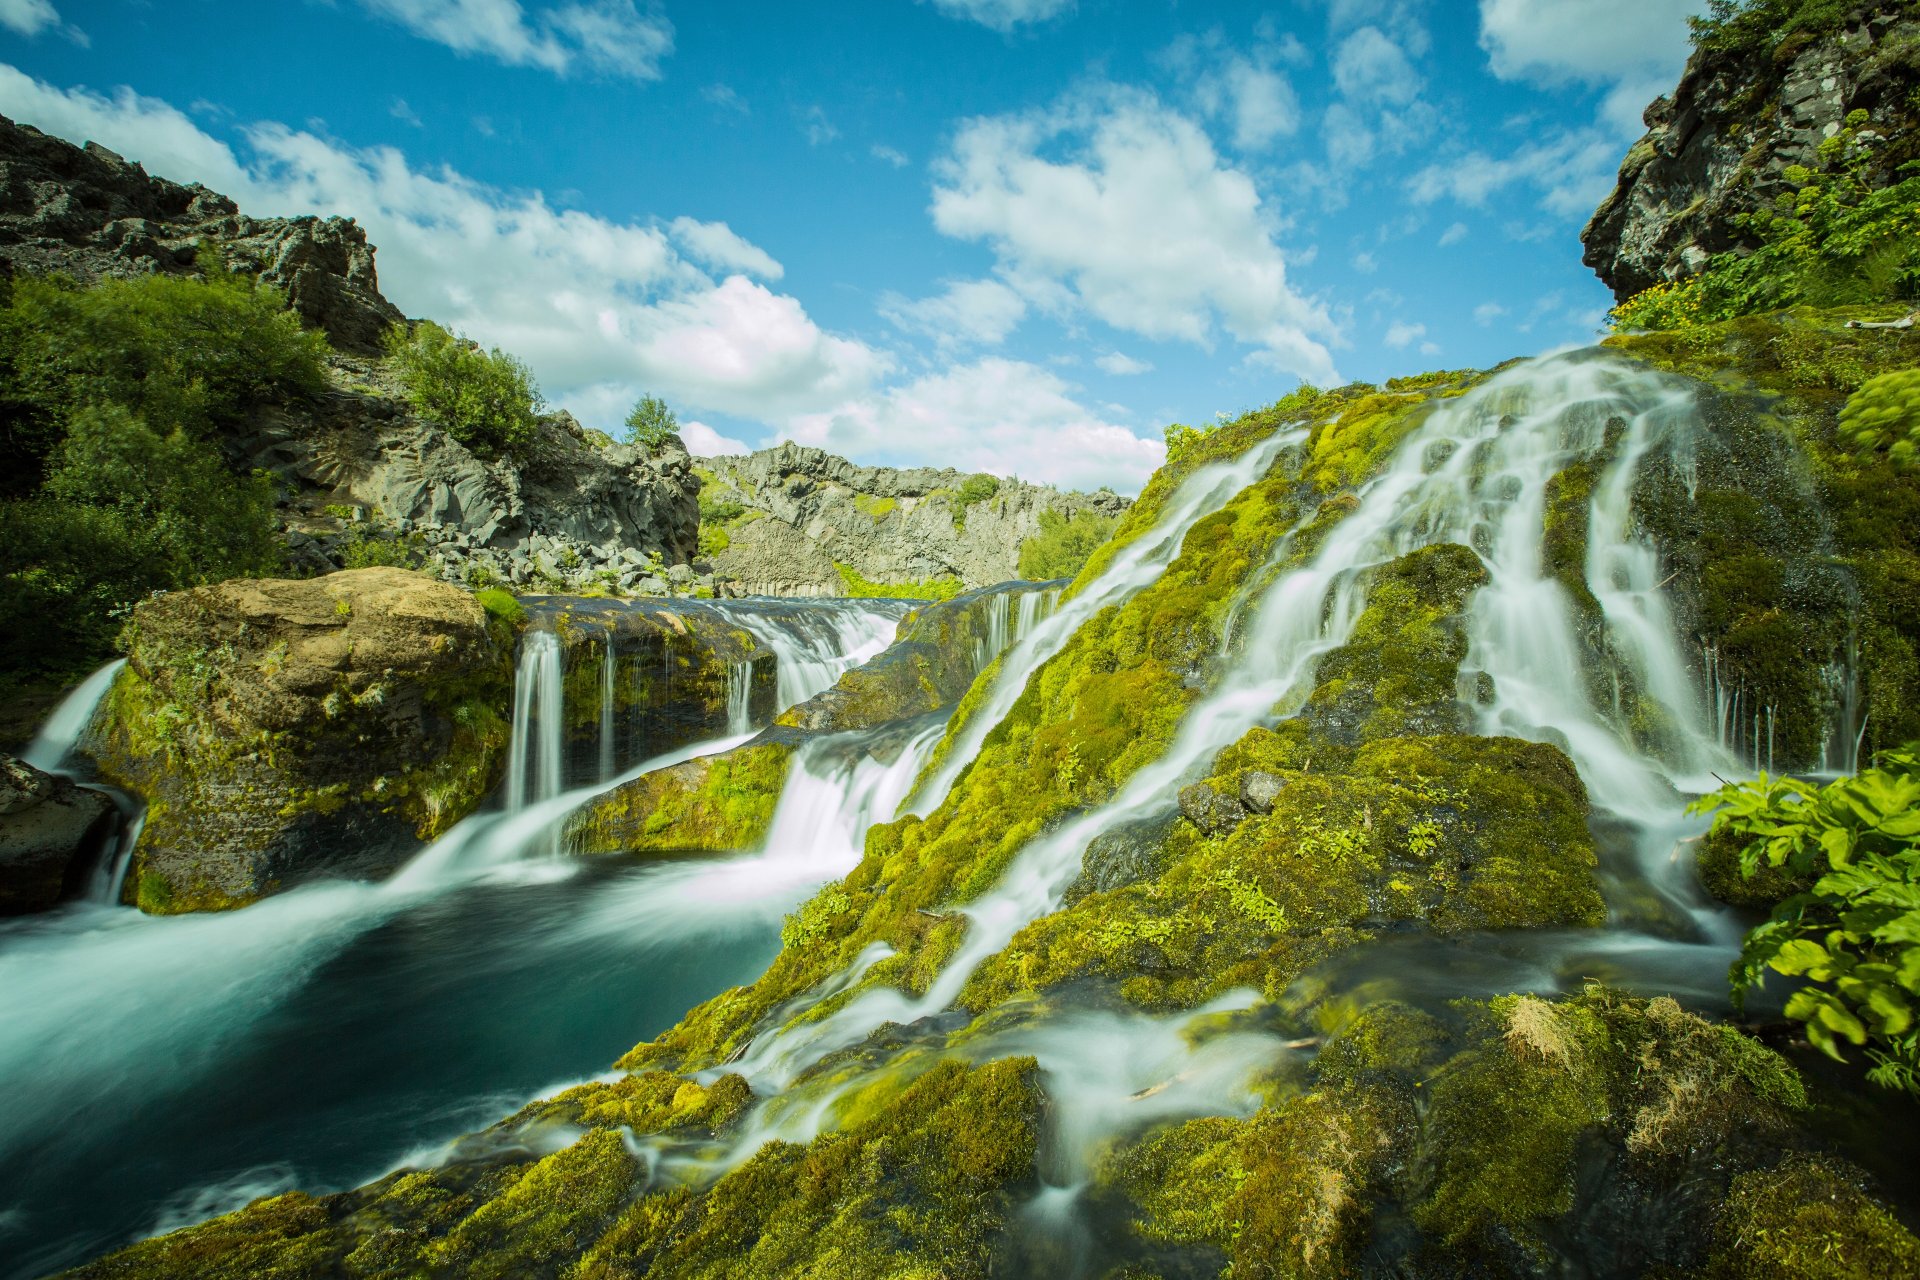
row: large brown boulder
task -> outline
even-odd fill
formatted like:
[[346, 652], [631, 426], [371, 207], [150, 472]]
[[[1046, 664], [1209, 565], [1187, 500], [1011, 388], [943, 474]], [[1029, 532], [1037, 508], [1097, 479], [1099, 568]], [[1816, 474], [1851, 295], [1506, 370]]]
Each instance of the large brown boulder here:
[[0, 916], [47, 909], [77, 889], [114, 825], [115, 804], [105, 795], [41, 771], [11, 756], [0, 755]]
[[317, 875], [382, 875], [474, 808], [498, 780], [507, 744], [512, 635], [467, 592], [412, 571], [374, 567], [310, 580], [242, 580], [160, 596], [136, 608], [130, 629], [129, 664], [109, 694], [95, 749], [104, 776], [146, 797], [150, 806], [128, 880], [130, 896], [149, 912], [235, 907]]

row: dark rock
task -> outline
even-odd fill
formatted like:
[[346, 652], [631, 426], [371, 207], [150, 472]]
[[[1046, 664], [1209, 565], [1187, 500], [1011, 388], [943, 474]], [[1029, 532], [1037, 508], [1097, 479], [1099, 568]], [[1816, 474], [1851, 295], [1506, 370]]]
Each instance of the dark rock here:
[[0, 916], [45, 910], [76, 891], [115, 827], [115, 805], [104, 793], [77, 785], [68, 779], [49, 775], [12, 756], [0, 755]]
[[1247, 816], [1247, 811], [1235, 796], [1215, 790], [1209, 783], [1201, 782], [1180, 789], [1178, 801], [1181, 814], [1208, 837], [1229, 835]]
[[1621, 300], [1663, 281], [1676, 281], [1698, 273], [1714, 253], [1752, 250], [1759, 243], [1738, 221], [1791, 189], [1783, 174], [1789, 164], [1820, 168], [1819, 146], [1855, 109], [1869, 112], [1873, 129], [1887, 140], [1872, 162], [1869, 182], [1884, 186], [1905, 163], [1920, 157], [1920, 100], [1912, 96], [1920, 75], [1912, 50], [1920, 40], [1920, 24], [1898, 0], [1864, 5], [1835, 29], [1810, 37], [1804, 32], [1755, 48], [1695, 51], [1673, 95], [1656, 100], [1644, 113], [1648, 132], [1627, 154], [1615, 186], [1582, 232], [1586, 261]]
[[1069, 906], [1094, 893], [1105, 892], [1159, 877], [1166, 868], [1164, 845], [1177, 815], [1171, 812], [1159, 816], [1133, 821], [1109, 829], [1094, 838], [1083, 854], [1081, 874], [1068, 886], [1062, 905]]
[[338, 217], [250, 218], [241, 216], [232, 201], [199, 185], [186, 186], [147, 174], [140, 166], [93, 142], [81, 148], [0, 116], [0, 262], [9, 273], [65, 273], [83, 281], [153, 273], [189, 274], [197, 271], [197, 249], [205, 242], [219, 247], [230, 265], [280, 289], [305, 324], [325, 330], [334, 345], [346, 351], [377, 352], [385, 329], [403, 316], [379, 291], [372, 247], [355, 221]]
[[1241, 781], [1241, 798], [1246, 808], [1255, 813], [1263, 814], [1270, 811], [1274, 801], [1286, 784], [1286, 780], [1275, 774], [1261, 770], [1255, 770], [1247, 774]]

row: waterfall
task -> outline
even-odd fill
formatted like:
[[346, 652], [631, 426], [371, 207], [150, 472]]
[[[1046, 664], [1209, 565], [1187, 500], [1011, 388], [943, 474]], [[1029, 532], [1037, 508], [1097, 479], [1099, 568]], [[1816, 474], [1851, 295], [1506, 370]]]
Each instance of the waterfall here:
[[[910, 1025], [950, 1007], [975, 969], [1028, 923], [1056, 909], [1089, 841], [1107, 828], [1169, 811], [1180, 787], [1250, 728], [1295, 712], [1311, 691], [1321, 655], [1344, 642], [1366, 604], [1368, 570], [1425, 546], [1455, 541], [1479, 552], [1490, 578], [1469, 604], [1467, 669], [1489, 674], [1496, 690], [1482, 730], [1560, 741], [1587, 780], [1597, 806], [1653, 829], [1678, 817], [1676, 782], [1692, 781], [1686, 770], [1722, 760], [1704, 725], [1673, 634], [1656, 629], [1664, 613], [1651, 548], [1630, 538], [1622, 511], [1642, 455], [1677, 444], [1693, 414], [1692, 402], [1655, 374], [1588, 355], [1570, 355], [1510, 368], [1461, 398], [1440, 402], [1307, 561], [1280, 572], [1249, 606], [1242, 652], [1185, 717], [1164, 755], [1138, 769], [1111, 798], [1032, 839], [990, 890], [954, 908], [969, 919], [962, 943], [920, 996], [889, 986], [869, 988], [822, 1018], [788, 1020], [734, 1065], [762, 1093], [777, 1094], [821, 1058], [858, 1043], [883, 1024]], [[1595, 493], [1590, 510], [1589, 573], [1603, 606], [1609, 640], [1681, 732], [1682, 756], [1671, 764], [1639, 754], [1624, 726], [1587, 698], [1571, 603], [1557, 582], [1542, 575], [1540, 544], [1547, 483], [1569, 464], [1599, 455], [1613, 419], [1629, 421], [1629, 442]], [[830, 1103], [774, 1099], [750, 1136], [807, 1140], [830, 1111]], [[1008, 662], [989, 701], [996, 715], [1037, 664]], [[1087, 592], [1061, 610], [1060, 619], [1085, 617], [1087, 596], [1119, 593]], [[1242, 485], [1262, 471], [1270, 453], [1238, 468]]]
[[600, 687], [599, 752], [599, 779], [605, 783], [614, 776], [616, 767], [616, 721], [617, 637], [610, 629], [603, 647]]
[[1154, 581], [1175, 558], [1189, 529], [1267, 471], [1283, 449], [1304, 439], [1305, 431], [1299, 429], [1277, 432], [1238, 457], [1210, 464], [1188, 475], [1167, 500], [1154, 525], [1121, 549], [1101, 573], [1078, 593], [1060, 603], [1031, 632], [1021, 636], [1001, 657], [1001, 667], [983, 705], [955, 732], [940, 766], [909, 800], [911, 811], [925, 816], [943, 801], [961, 771], [971, 762], [990, 731], [1011, 709], [1033, 672], [1060, 651], [1079, 626], [1102, 609], [1125, 602]]
[[996, 591], [984, 599], [984, 634], [976, 638], [974, 671], [982, 671], [1008, 647], [1012, 623], [1012, 613], [1009, 592]]
[[534, 803], [550, 800], [560, 794], [563, 774], [563, 704], [564, 678], [559, 640], [552, 632], [536, 631], [527, 633], [521, 647], [515, 679], [505, 807], [509, 813], [518, 813]]
[[825, 600], [799, 607], [780, 600], [715, 601], [709, 606], [731, 625], [749, 632], [761, 646], [772, 651], [776, 660], [777, 700], [781, 711], [812, 698], [832, 686], [846, 671], [871, 659], [892, 642], [899, 622], [909, 608], [908, 602], [885, 600]]
[[1022, 593], [1019, 600], [1016, 618], [1011, 639], [1017, 640], [1031, 633], [1038, 622], [1051, 614], [1062, 590], [1058, 586]]
[[728, 732], [731, 736], [746, 733], [752, 729], [751, 700], [753, 669], [751, 662], [729, 663], [727, 670], [727, 710]]
[[123, 658], [104, 665], [93, 673], [62, 700], [37, 734], [21, 752], [19, 758], [44, 772], [59, 773], [85, 735], [100, 705], [118, 674], [127, 665]]
[[1822, 752], [1822, 771], [1843, 776], [1857, 773], [1867, 725], [1859, 685], [1859, 647], [1857, 633], [1850, 629], [1845, 650], [1839, 659], [1826, 665], [1822, 671], [1822, 680], [1832, 705]]

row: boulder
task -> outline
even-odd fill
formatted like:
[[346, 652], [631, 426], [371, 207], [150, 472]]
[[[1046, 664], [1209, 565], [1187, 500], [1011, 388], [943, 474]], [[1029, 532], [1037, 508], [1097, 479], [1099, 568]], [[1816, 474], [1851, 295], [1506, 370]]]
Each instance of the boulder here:
[[1178, 800], [1181, 814], [1209, 838], [1230, 835], [1247, 816], [1247, 811], [1238, 799], [1206, 782], [1192, 784], [1180, 790]]
[[1285, 780], [1276, 774], [1262, 770], [1254, 770], [1245, 775], [1241, 782], [1241, 799], [1246, 808], [1255, 813], [1263, 814], [1270, 811], [1275, 800], [1286, 784]]
[[129, 625], [129, 661], [108, 696], [95, 750], [103, 776], [147, 798], [148, 815], [133, 857], [128, 889], [143, 910], [169, 912], [238, 906], [319, 875], [383, 875], [475, 807], [498, 781], [507, 744], [512, 636], [469, 593], [412, 571], [371, 567], [304, 581], [237, 581], [159, 596], [138, 606]]
[[115, 827], [115, 807], [109, 796], [77, 785], [68, 779], [47, 774], [12, 756], [0, 755], [0, 916], [48, 909], [79, 886]]

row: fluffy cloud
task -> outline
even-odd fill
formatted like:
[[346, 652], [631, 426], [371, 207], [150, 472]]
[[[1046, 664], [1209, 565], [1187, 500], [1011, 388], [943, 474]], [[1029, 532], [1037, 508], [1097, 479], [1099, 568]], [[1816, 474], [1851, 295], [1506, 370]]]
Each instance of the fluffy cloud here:
[[62, 24], [60, 15], [50, 0], [0, 0], [0, 25], [22, 36], [34, 37], [44, 30], [59, 28]]
[[997, 280], [951, 281], [942, 294], [919, 300], [908, 300], [893, 294], [882, 297], [880, 308], [882, 315], [902, 329], [934, 338], [942, 347], [960, 345], [996, 345], [1003, 341], [1026, 315], [1027, 302], [1018, 292]]
[[529, 14], [519, 0], [361, 0], [368, 9], [458, 53], [488, 56], [508, 65], [538, 67], [564, 76], [582, 69], [641, 80], [659, 79], [661, 61], [673, 52], [673, 25], [651, 4], [644, 12], [634, 0], [578, 0], [549, 6]]
[[1640, 115], [1646, 104], [1671, 87], [1690, 50], [1687, 18], [1705, 10], [1704, 0], [1480, 0], [1480, 42], [1497, 77], [1549, 85], [1578, 81], [1608, 88], [1601, 117], [1623, 137], [1640, 131]]
[[1301, 124], [1301, 110], [1293, 86], [1278, 68], [1280, 62], [1300, 58], [1305, 52], [1296, 40], [1263, 40], [1249, 52], [1229, 47], [1217, 32], [1203, 38], [1184, 36], [1163, 54], [1163, 62], [1185, 82], [1197, 109], [1206, 119], [1227, 125], [1234, 148], [1246, 152], [1265, 151], [1281, 138], [1293, 135]]
[[1448, 247], [1458, 243], [1467, 238], [1469, 231], [1468, 227], [1463, 222], [1454, 222], [1444, 231], [1438, 241], [1439, 247]]
[[679, 434], [691, 453], [697, 457], [711, 457], [744, 454], [752, 451], [744, 442], [725, 436], [707, 424], [697, 421], [681, 423]]
[[1110, 87], [1043, 112], [967, 120], [934, 170], [933, 219], [943, 234], [992, 245], [1003, 278], [1037, 305], [1056, 311], [1083, 309], [1108, 324], [1147, 337], [1211, 344], [1219, 330], [1256, 350], [1250, 360], [1318, 381], [1336, 377], [1326, 343], [1338, 334], [1325, 308], [1293, 291], [1276, 238], [1277, 220], [1246, 173], [1222, 163], [1205, 132], [1191, 120], [1142, 93]]
[[1387, 346], [1397, 349], [1406, 348], [1418, 339], [1424, 337], [1427, 331], [1424, 324], [1397, 321], [1390, 325], [1384, 337], [1384, 341]]
[[[860, 394], [892, 366], [889, 356], [819, 328], [794, 298], [772, 292], [743, 272], [776, 279], [780, 264], [722, 224], [680, 219], [661, 226], [622, 223], [550, 206], [540, 194], [507, 194], [447, 170], [423, 174], [394, 148], [359, 149], [271, 123], [249, 129], [246, 162], [169, 105], [122, 90], [114, 97], [54, 88], [0, 67], [0, 110], [75, 141], [92, 138], [175, 179], [203, 181], [258, 213], [338, 213], [357, 217], [379, 247], [382, 289], [408, 314], [429, 316], [527, 359], [554, 400], [598, 428], [613, 429], [642, 387], [693, 408], [770, 420], [817, 410]], [[699, 265], [730, 273], [716, 279]]]
[[1543, 206], [1557, 215], [1585, 217], [1611, 186], [1619, 157], [1618, 143], [1602, 130], [1584, 129], [1559, 134], [1497, 157], [1478, 150], [1430, 165], [1415, 173], [1407, 185], [1413, 200], [1424, 205], [1446, 197], [1473, 207], [1484, 207], [1491, 196], [1519, 183], [1537, 188]]
[[1419, 96], [1423, 84], [1403, 49], [1376, 27], [1367, 26], [1354, 31], [1342, 40], [1334, 55], [1333, 68], [1335, 83], [1341, 93], [1351, 100], [1398, 106], [1409, 105]]
[[1120, 376], [1130, 376], [1150, 372], [1154, 366], [1150, 363], [1138, 360], [1119, 352], [1111, 352], [1096, 358], [1094, 362], [1097, 367], [1111, 375]]
[[1018, 361], [990, 358], [950, 369], [878, 395], [858, 398], [827, 412], [799, 417], [790, 428], [791, 439], [872, 462], [908, 465], [935, 463], [1079, 488], [1103, 485], [1135, 493], [1165, 457], [1161, 441], [1141, 439], [1124, 426], [1104, 420], [1072, 399], [1073, 388], [1047, 369]]
[[1019, 26], [1043, 21], [1072, 10], [1076, 0], [933, 0], [935, 8], [950, 17], [973, 21], [1005, 34]]

